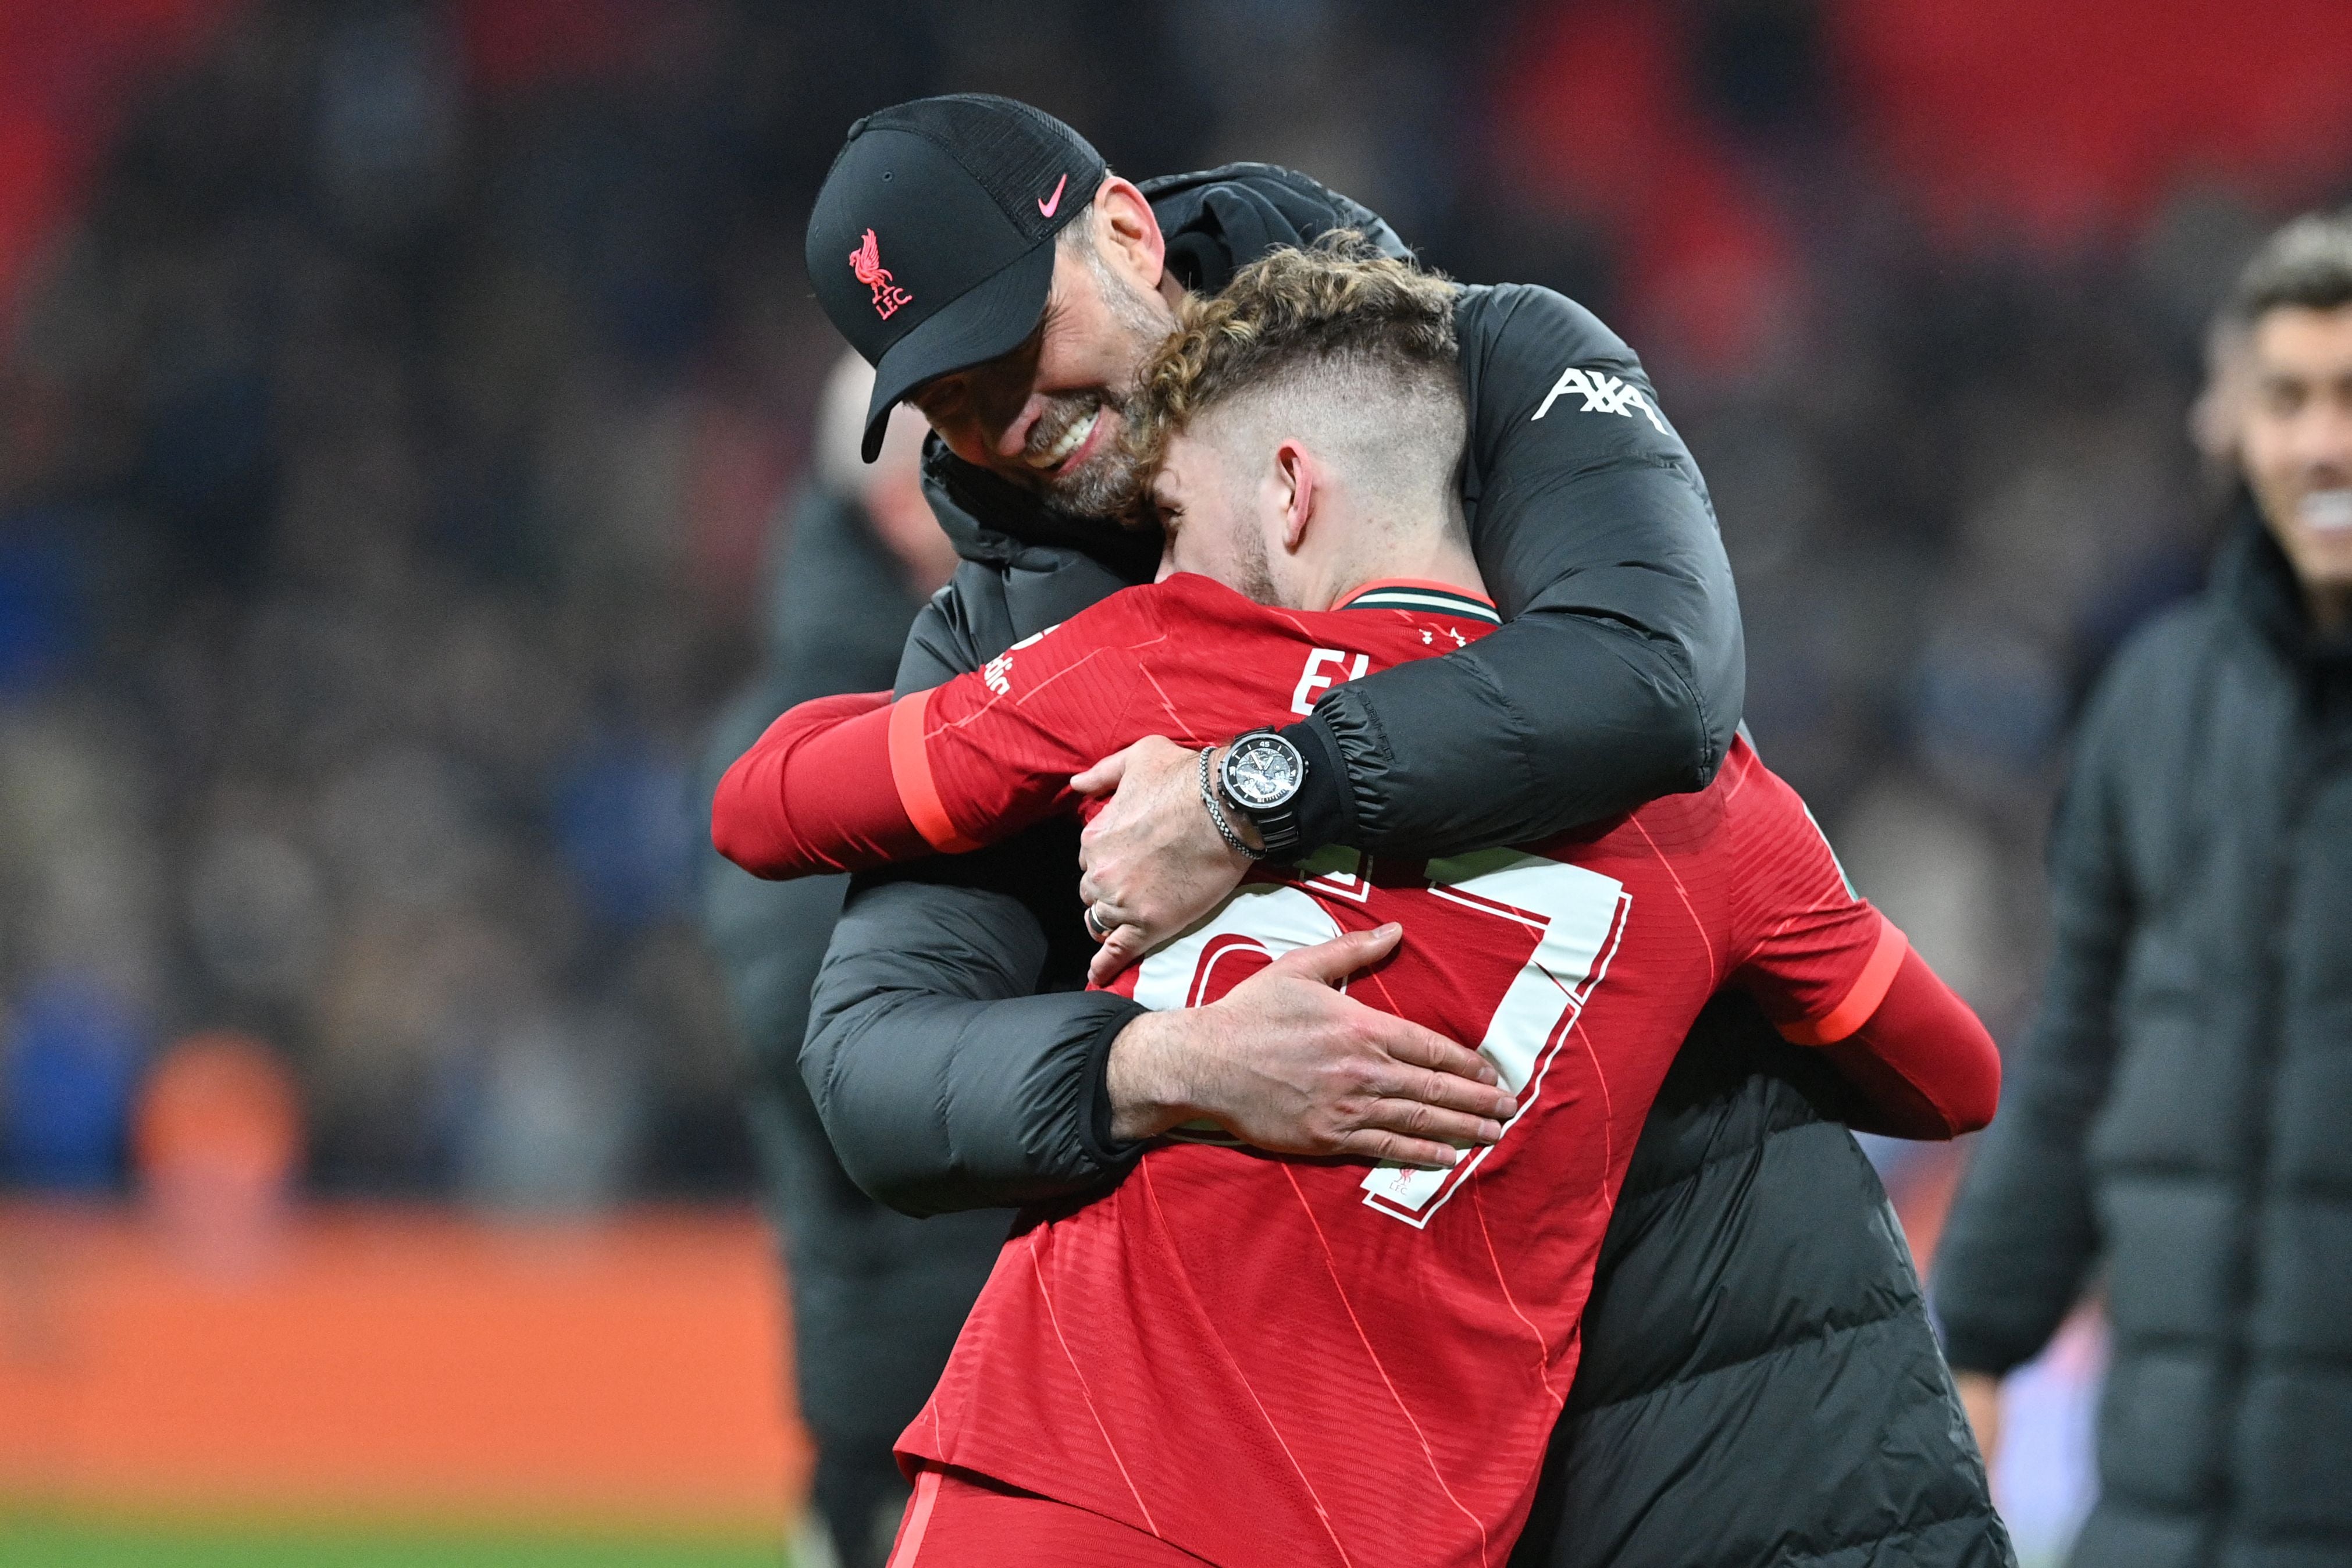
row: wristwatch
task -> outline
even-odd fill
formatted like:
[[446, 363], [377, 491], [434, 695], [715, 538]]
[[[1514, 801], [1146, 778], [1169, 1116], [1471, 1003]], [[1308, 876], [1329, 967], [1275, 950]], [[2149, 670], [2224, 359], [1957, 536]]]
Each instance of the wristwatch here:
[[1225, 796], [1257, 829], [1268, 857], [1286, 857], [1298, 847], [1302, 832], [1293, 805], [1306, 780], [1306, 763], [1297, 746], [1271, 729], [1249, 731], [1234, 739], [1220, 765], [1219, 783]]

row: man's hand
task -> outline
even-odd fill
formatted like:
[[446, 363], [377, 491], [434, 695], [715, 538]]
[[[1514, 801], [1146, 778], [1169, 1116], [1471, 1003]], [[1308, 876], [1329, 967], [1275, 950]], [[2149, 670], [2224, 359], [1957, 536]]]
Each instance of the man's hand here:
[[1995, 1462], [2000, 1434], [2000, 1379], [1984, 1373], [1955, 1371], [1955, 1383], [1989, 1472]]
[[1440, 1169], [1454, 1164], [1463, 1147], [1496, 1142], [1517, 1107], [1485, 1058], [1428, 1029], [1355, 1002], [1332, 988], [1345, 977], [1389, 955], [1403, 932], [1392, 924], [1290, 952], [1209, 1006], [1146, 1014], [1125, 1027], [1113, 1042], [1108, 1064], [1113, 1132], [1122, 1140], [1154, 1136], [1188, 1121], [1207, 1117], [1249, 1144], [1275, 1152], [1386, 1159]]
[[[1237, 886], [1251, 862], [1223, 841], [1199, 795], [1197, 753], [1161, 737], [1150, 736], [1101, 761], [1071, 781], [1080, 794], [1113, 797], [1080, 835], [1080, 896], [1089, 908], [1089, 927], [1103, 944], [1089, 966], [1089, 982], [1098, 986], [1210, 911]], [[1253, 831], [1237, 821], [1237, 831]]]

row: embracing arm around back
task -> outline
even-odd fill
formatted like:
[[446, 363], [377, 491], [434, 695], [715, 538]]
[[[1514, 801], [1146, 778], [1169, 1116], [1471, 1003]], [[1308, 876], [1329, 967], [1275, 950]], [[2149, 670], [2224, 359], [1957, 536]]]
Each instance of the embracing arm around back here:
[[[1296, 973], [1269, 972], [1209, 1006], [1150, 1018], [1149, 1039], [1129, 1040], [1146, 1010], [1115, 993], [1080, 991], [1089, 951], [1073, 884], [1076, 825], [1066, 817], [1042, 821], [992, 847], [856, 876], [813, 994], [801, 1069], [845, 1168], [871, 1196], [911, 1215], [1016, 1204], [1086, 1190], [1120, 1171], [1138, 1151], [1136, 1121], [1173, 1107], [1222, 1120], [1263, 1144], [1313, 1154], [1351, 1152], [1429, 1163], [1451, 1158], [1444, 1141], [1484, 1142], [1505, 1097], [1474, 1053]], [[1006, 576], [969, 565], [916, 621], [898, 675], [902, 694], [940, 686], [1106, 595], [1112, 583], [1082, 579], [1007, 617]], [[1113, 1045], [1151, 1045], [1143, 1058], [1181, 1068], [1116, 1115], [1108, 1071]], [[740, 801], [780, 808], [803, 732], [787, 724], [772, 732], [776, 768], [739, 773]], [[811, 847], [808, 835], [745, 821], [729, 842], [776, 875]], [[1267, 1079], [1215, 1071], [1277, 1037], [1292, 1048], [1266, 1069], [1287, 1078], [1286, 1092], [1274, 1094]], [[849, 815], [892, 804], [888, 771], [870, 763]], [[866, 822], [859, 856], [878, 851], [906, 824]], [[1033, 592], [1045, 573], [1024, 572], [1013, 586]], [[1360, 950], [1339, 966], [1349, 971], [1380, 956]], [[1050, 792], [1067, 796], [1066, 770]]]
[[[788, 877], [877, 865], [995, 843], [1075, 803], [1069, 774], [1077, 759], [1121, 741], [1135, 723], [1120, 689], [1166, 689], [1150, 678], [1149, 658], [1173, 647], [1168, 626], [1210, 622], [1218, 593], [1202, 608], [1184, 578], [1112, 598], [1061, 626], [999, 694], [972, 674], [890, 703], [883, 694], [820, 700], [788, 711], [729, 772], [713, 808], [719, 849], [756, 874]], [[1797, 795], [1741, 747], [1717, 792], [1761, 826], [1744, 828], [1736, 887], [1752, 946], [1738, 968], [1793, 1043], [1822, 1050], [1867, 1097], [1865, 1129], [1916, 1139], [1946, 1139], [1986, 1126], [1999, 1100], [1999, 1052], [1973, 1012], [1937, 977], [1899, 931], [1855, 894]], [[1230, 634], [1218, 646], [1230, 658], [1265, 661]], [[1466, 1084], [1454, 1109], [1475, 1116], [1494, 1108], [1469, 1101]], [[1465, 1052], [1454, 1071], [1476, 1072]], [[1342, 978], [1358, 956], [1325, 978]]]
[[1465, 493], [1475, 553], [1507, 624], [1467, 648], [1320, 691], [1309, 715], [1286, 731], [1310, 759], [1309, 784], [1299, 803], [1306, 840], [1390, 853], [1450, 853], [1529, 840], [1707, 784], [1725, 757], [1744, 704], [1744, 655], [1737, 599], [1705, 482], [1630, 348], [1585, 309], [1548, 289], [1517, 285], [1466, 289], [1456, 314], [1470, 417]]
[[1991, 1122], [1999, 1100], [2001, 1072], [1998, 1048], [1978, 1016], [1907, 944], [1884, 998], [1853, 1035], [1819, 1047], [1847, 1079], [1864, 1091], [1868, 1106], [1848, 1122], [1857, 1130], [1912, 1140], [1947, 1140], [1981, 1130]]
[[[1145, 1010], [1118, 994], [1079, 991], [1086, 957], [1069, 868], [1076, 854], [1073, 825], [1049, 822], [982, 854], [930, 858], [906, 868], [856, 876], [814, 989], [800, 1068], [844, 1168], [870, 1196], [912, 1215], [1012, 1205], [1084, 1189], [1119, 1168], [1124, 1151], [1109, 1142], [1100, 1067], [1111, 1037]], [[897, 678], [900, 692], [931, 688], [982, 665], [1021, 634], [1006, 621], [998, 574], [970, 563], [915, 619]], [[1038, 611], [1048, 622], [1112, 591], [1119, 580], [1078, 563], [1066, 599]]]

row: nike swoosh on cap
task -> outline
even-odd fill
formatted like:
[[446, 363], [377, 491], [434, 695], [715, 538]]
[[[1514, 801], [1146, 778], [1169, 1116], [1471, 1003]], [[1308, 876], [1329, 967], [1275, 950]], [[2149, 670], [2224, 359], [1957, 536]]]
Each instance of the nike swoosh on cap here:
[[1049, 198], [1039, 198], [1037, 205], [1042, 216], [1050, 218], [1055, 216], [1066, 184], [1066, 174], [1057, 183]]

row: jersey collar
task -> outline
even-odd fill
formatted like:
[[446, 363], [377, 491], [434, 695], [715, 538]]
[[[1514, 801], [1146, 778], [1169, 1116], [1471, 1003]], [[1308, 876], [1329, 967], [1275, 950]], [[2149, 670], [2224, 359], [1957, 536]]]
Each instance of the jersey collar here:
[[1455, 585], [1423, 580], [1401, 578], [1378, 580], [1362, 585], [1333, 607], [1337, 609], [1399, 609], [1426, 613], [1433, 612], [1499, 626], [1500, 616], [1490, 599]]

